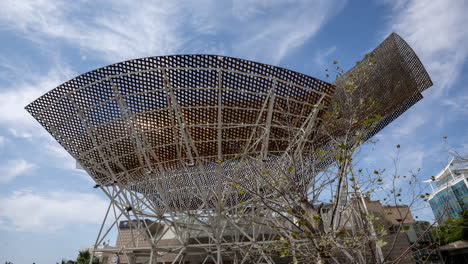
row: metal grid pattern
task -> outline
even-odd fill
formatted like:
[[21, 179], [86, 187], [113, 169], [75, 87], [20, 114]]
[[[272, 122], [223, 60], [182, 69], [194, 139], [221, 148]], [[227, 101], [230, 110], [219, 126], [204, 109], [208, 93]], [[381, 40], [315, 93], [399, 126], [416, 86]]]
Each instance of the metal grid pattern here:
[[137, 180], [148, 173], [157, 174], [208, 162], [216, 162], [235, 159], [240, 153], [254, 157], [276, 155], [288, 148], [291, 134], [297, 132], [310, 116], [316, 105], [329, 103], [335, 87], [327, 83], [299, 73], [277, 67], [234, 58], [208, 55], [177, 55], [175, 56], [153, 57], [122, 62], [86, 73], [61, 85], [25, 107], [86, 170], [100, 184], [110, 184], [118, 180]]
[[[392, 74], [380, 78], [388, 78], [382, 82], [387, 84], [387, 86], [380, 89], [388, 89], [389, 84], [401, 83], [401, 79], [408, 79], [413, 81], [401, 86], [404, 91], [393, 91], [394, 94], [400, 95], [398, 102], [397, 103], [401, 106], [393, 106], [394, 110], [390, 113], [386, 113], [380, 123], [371, 131], [365, 137], [366, 140], [373, 136], [397, 118], [415, 104], [423, 98], [422, 92], [433, 85], [433, 82], [419, 59], [415, 53], [411, 48], [399, 35], [393, 33], [373, 52], [379, 54], [383, 53], [387, 55], [387, 64], [392, 62], [400, 66], [401, 71], [396, 72], [392, 70]], [[399, 57], [394, 57], [387, 54], [399, 54]]]
[[[358, 86], [350, 101], [375, 98], [379, 104], [371, 111], [353, 105], [341, 115], [356, 114], [357, 119], [364, 120], [375, 115], [383, 116], [375, 127], [365, 127], [359, 122], [351, 129], [364, 131], [364, 139], [368, 139], [395, 119], [422, 98], [421, 92], [432, 85], [430, 78], [414, 52], [397, 34], [392, 34], [372, 52], [373, 58], [368, 58], [346, 73], [340, 81], [330, 84], [302, 74], [277, 67], [234, 58], [209, 55], [183, 55], [145, 58], [122, 62], [95, 70], [74, 78], [49, 92], [25, 107], [79, 163], [93, 178], [111, 201], [96, 241], [94, 252], [121, 218], [127, 218], [131, 231], [142, 230], [149, 232], [130, 232], [131, 238], [128, 244], [112, 250], [125, 256], [129, 262], [140, 238], [145, 237], [150, 243], [150, 263], [156, 263], [157, 258], [173, 255], [173, 263], [180, 262], [195, 249], [204, 252], [205, 261], [223, 262], [223, 256], [242, 256], [240, 263], [247, 263], [250, 249], [261, 250], [261, 243], [269, 244], [273, 239], [274, 233], [261, 241], [256, 238], [269, 232], [260, 221], [222, 213], [222, 208], [239, 209], [249, 197], [232, 186], [227, 185], [224, 180], [235, 178], [235, 182], [255, 182], [251, 179], [265, 170], [272, 174], [271, 179], [283, 176], [281, 172], [294, 166], [292, 159], [299, 157], [303, 164], [313, 164], [299, 168], [295, 180], [306, 182], [319, 171], [333, 162], [331, 158], [317, 163], [311, 155], [301, 155], [317, 147], [326, 148], [332, 146], [330, 138], [342, 136], [349, 128], [340, 127], [339, 120], [324, 120], [321, 115], [344, 102], [344, 82], [361, 72], [367, 73], [355, 80]], [[160, 244], [162, 237], [153, 236], [149, 230], [155, 224], [163, 224], [172, 230], [178, 243], [164, 246]], [[262, 213], [251, 210], [253, 219], [260, 215], [269, 216], [272, 212], [264, 208]], [[112, 208], [115, 217], [111, 226], [104, 229]], [[274, 262], [264, 253], [257, 263]], [[193, 232], [209, 240], [190, 239]], [[134, 223], [142, 223], [146, 228], [136, 227]], [[244, 226], [253, 227], [247, 234]], [[156, 220], [151, 224], [143, 219]], [[231, 234], [232, 240], [224, 239]]]
[[[375, 99], [376, 106], [370, 109], [365, 104], [361, 109], [355, 105], [352, 105], [352, 109], [346, 109], [342, 116], [347, 116], [354, 114], [359, 123], [377, 115], [381, 117], [379, 122], [374, 128], [366, 130], [362, 138], [366, 140], [380, 131], [413, 105], [423, 98], [422, 92], [433, 85], [433, 84], [427, 72], [415, 53], [411, 48], [399, 35], [393, 33], [387, 38], [365, 58], [357, 65], [344, 74], [342, 79], [331, 83], [337, 87], [331, 105], [344, 105], [345, 96], [350, 96], [344, 92], [344, 83], [348, 81], [352, 81], [357, 85], [357, 89], [353, 92], [352, 96], [357, 100], [363, 100], [367, 102], [371, 98]], [[339, 136], [345, 128], [336, 127], [332, 121], [325, 125], [330, 127], [330, 135]], [[355, 129], [363, 129], [359, 125]]]
[[[222, 163], [222, 172], [229, 176], [227, 165], [243, 156], [264, 161], [254, 166], [271, 166], [270, 162], [292, 148], [307, 151], [328, 144], [330, 137], [339, 137], [348, 128], [340, 127], [339, 121], [329, 120], [324, 124], [317, 106], [342, 105], [345, 96], [343, 83], [355, 76], [354, 80], [359, 87], [353, 95], [354, 100], [376, 98], [379, 106], [371, 110], [353, 107], [342, 113], [344, 117], [357, 112], [357, 120], [364, 120], [378, 114], [383, 118], [373, 129], [364, 129], [363, 139], [368, 139], [382, 129], [422, 98], [421, 92], [432, 85], [430, 78], [419, 60], [408, 44], [397, 35], [393, 33], [372, 52], [373, 56], [365, 59], [358, 65], [347, 72], [341, 80], [330, 84], [296, 72], [264, 64], [234, 58], [208, 55], [182, 55], [144, 58], [115, 64], [86, 73], [61, 85], [25, 107], [88, 172], [98, 184], [107, 185], [117, 183], [132, 184], [136, 191], [155, 193], [154, 179], [159, 183], [158, 194], [169, 193], [177, 200], [165, 203], [186, 204], [174, 194], [194, 195], [193, 189], [202, 187], [198, 193], [208, 190], [218, 181], [215, 163]], [[238, 174], [248, 182], [252, 168], [248, 162], [241, 170], [237, 165]], [[319, 164], [326, 166], [333, 161], [327, 161]], [[359, 130], [363, 126], [357, 125], [354, 129]], [[195, 207], [200, 204], [192, 199]], [[284, 169], [292, 164], [283, 164]]]

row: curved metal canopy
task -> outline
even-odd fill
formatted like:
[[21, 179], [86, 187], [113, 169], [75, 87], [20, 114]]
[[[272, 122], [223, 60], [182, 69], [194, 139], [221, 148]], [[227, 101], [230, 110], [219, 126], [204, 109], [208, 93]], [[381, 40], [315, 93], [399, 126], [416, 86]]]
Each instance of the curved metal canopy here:
[[[193, 165], [202, 165], [203, 170], [210, 171], [216, 170], [209, 164], [222, 163], [225, 171], [240, 155], [254, 157], [256, 161], [274, 161], [293, 145], [305, 149], [311, 144], [314, 133], [303, 134], [304, 129], [327, 124], [338, 137], [342, 131], [332, 123], [320, 124], [321, 110], [343, 99], [343, 92], [340, 83], [331, 84], [300, 73], [273, 66], [231, 57], [208, 55], [175, 55], [136, 59], [107, 66], [81, 75], [57, 87], [25, 107], [87, 171], [98, 184], [107, 185], [119, 181], [135, 184], [145, 178], [172, 177], [182, 179], [169, 181], [167, 185], [159, 187], [183, 193], [184, 185], [192, 184], [194, 171], [190, 169]], [[375, 129], [364, 135], [366, 139], [377, 132], [422, 98], [421, 92], [432, 85], [430, 78], [414, 52], [398, 35], [392, 34], [372, 52], [374, 58], [368, 58], [345, 74], [343, 81], [359, 71], [368, 71], [367, 77], [356, 80], [359, 98], [378, 98], [380, 107], [373, 113], [382, 116], [382, 120]], [[363, 118], [370, 114], [362, 111]], [[372, 65], [371, 61], [377, 61], [377, 65]]]
[[212, 162], [229, 160], [242, 153], [256, 157], [279, 153], [288, 148], [291, 132], [296, 133], [308, 118], [316, 105], [329, 102], [334, 90], [332, 85], [309, 76], [278, 67], [235, 58], [210, 55], [177, 55], [137, 59], [110, 65], [81, 75], [61, 85], [30, 104], [27, 109], [91, 175], [98, 183], [109, 184], [124, 174], [138, 179], [146, 170], [154, 173], [177, 169], [184, 165], [189, 166], [198, 162]]

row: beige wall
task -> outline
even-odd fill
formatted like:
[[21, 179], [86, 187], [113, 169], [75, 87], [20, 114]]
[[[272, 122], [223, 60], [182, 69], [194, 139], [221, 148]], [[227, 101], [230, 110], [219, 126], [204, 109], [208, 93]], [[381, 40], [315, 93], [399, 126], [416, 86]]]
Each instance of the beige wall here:
[[[396, 234], [391, 234], [383, 237], [383, 240], [388, 243], [382, 249], [384, 256], [388, 256], [388, 261], [397, 260], [410, 246], [410, 244], [406, 233], [398, 233]], [[397, 263], [406, 264], [411, 264], [415, 263], [415, 262], [412, 256], [412, 251], [410, 250], [405, 256], [401, 258], [401, 262]]]
[[[146, 231], [143, 229], [119, 229], [118, 232], [118, 238], [116, 243], [116, 247], [120, 248], [123, 247], [131, 248], [132, 247], [151, 247], [151, 245], [149, 241], [147, 241], [146, 236], [144, 233]], [[135, 237], [135, 244], [132, 243], [133, 240], [132, 237]]]
[[[404, 223], [415, 222], [408, 206], [384, 206], [378, 201], [371, 201], [368, 197], [364, 198], [368, 211], [380, 219], [373, 224], [382, 224], [388, 228], [394, 225]], [[119, 228], [118, 239], [116, 245], [117, 248], [148, 248], [139, 252], [140, 256], [145, 255], [149, 256], [151, 244], [147, 239], [147, 235], [141, 232], [145, 232], [144, 228], [139, 229]], [[384, 255], [388, 255], [390, 259], [397, 259], [410, 245], [407, 235], [404, 233], [393, 233], [389, 232], [390, 234], [383, 237], [384, 241], [388, 243], [383, 249]], [[157, 246], [173, 246], [181, 244], [178, 240], [174, 239], [175, 236], [171, 229], [166, 231]], [[158, 261], [167, 262], [172, 262], [177, 254], [166, 254], [163, 256], [158, 257]], [[201, 262], [204, 259], [200, 256], [194, 256], [192, 255], [185, 258], [193, 263]], [[414, 263], [411, 252], [400, 263]], [[162, 226], [157, 227], [157, 229], [155, 224], [152, 233], [160, 232], [160, 235], [163, 231]], [[126, 256], [120, 255], [120, 263], [128, 263]], [[132, 232], [134, 237], [138, 237], [133, 245]], [[141, 259], [141, 257], [136, 259], [136, 264]], [[147, 225], [151, 224], [147, 222]]]
[[395, 225], [397, 224], [415, 222], [415, 221], [408, 206], [404, 205], [405, 206], [385, 206], [383, 207], [386, 217], [386, 218], [390, 223]]
[[389, 225], [398, 225], [396, 224], [415, 222], [415, 221], [408, 206], [404, 205], [392, 206], [384, 206], [378, 201], [372, 201], [367, 197], [364, 198], [369, 212], [371, 212], [383, 220]]
[[[134, 252], [137, 257], [132, 260], [136, 263], [142, 263], [146, 261], [149, 257], [151, 244], [146, 233], [145, 235], [146, 229], [144, 228], [123, 228], [120, 224], [118, 230], [118, 235], [116, 244], [116, 248], [148, 248], [144, 250], [135, 250]], [[162, 234], [163, 231], [166, 231], [163, 236], [161, 240], [159, 241], [158, 246], [169, 246], [180, 245], [180, 242], [174, 238], [175, 236], [172, 230], [162, 230], [163, 225], [151, 225], [151, 220], [146, 224], [150, 227], [152, 235], [154, 235], [157, 233]], [[166, 254], [157, 258], [159, 262], [172, 262], [176, 256], [176, 254]], [[123, 254], [119, 254], [119, 263], [128, 263], [127, 257]], [[112, 264], [112, 255], [109, 258], [108, 264]], [[129, 252], [127, 256], [131, 256], [135, 254]], [[135, 243], [131, 242], [135, 240]]]

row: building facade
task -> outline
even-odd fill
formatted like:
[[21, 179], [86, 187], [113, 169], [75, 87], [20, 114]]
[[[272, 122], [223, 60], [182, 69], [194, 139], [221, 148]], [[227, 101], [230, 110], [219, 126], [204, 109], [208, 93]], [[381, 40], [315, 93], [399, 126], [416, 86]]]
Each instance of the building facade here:
[[[194, 245], [210, 238], [197, 236], [195, 233], [189, 234], [189, 239], [185, 241], [180, 241], [171, 229], [167, 226], [156, 223], [150, 220], [130, 221], [120, 221], [118, 227], [118, 235], [115, 247], [109, 247], [105, 249], [101, 249], [102, 255], [107, 259], [106, 264], [140, 264], [147, 263], [150, 257], [151, 244], [147, 237], [159, 237], [157, 244], [160, 251], [157, 252], [157, 259], [156, 263], [171, 263], [178, 259], [177, 253], [170, 252], [174, 247], [183, 246], [184, 243]], [[370, 214], [374, 215], [379, 218], [374, 224], [383, 226], [388, 230], [388, 234], [381, 238], [388, 244], [382, 248], [383, 254], [391, 260], [399, 258], [409, 247], [415, 243], [427, 242], [428, 240], [418, 241], [421, 231], [427, 227], [421, 229], [421, 222], [415, 221], [409, 207], [405, 205], [393, 206], [382, 205], [379, 201], [374, 201], [365, 196], [360, 202], [364, 202]], [[198, 250], [195, 248], [191, 248], [184, 252], [184, 257], [182, 263], [192, 263], [196, 264], [207, 263], [215, 263], [215, 257], [207, 257], [207, 250]], [[421, 251], [419, 247], [416, 247], [399, 261], [401, 263], [406, 264], [421, 263], [417, 260], [423, 259], [428, 260], [431, 253]], [[291, 259], [270, 256], [274, 263], [290, 263]], [[327, 219], [330, 210], [326, 210], [332, 205], [327, 205], [320, 210], [322, 218]], [[223, 263], [240, 263], [240, 260], [236, 261], [232, 256], [223, 256]], [[352, 222], [342, 225], [352, 233], [356, 231], [356, 226]], [[265, 229], [261, 231], [260, 237], [270, 233], [274, 234], [274, 230]], [[410, 226], [408, 232], [402, 232], [401, 227], [403, 225]], [[245, 232], [251, 234], [253, 230], [243, 226]], [[351, 200], [355, 203], [359, 200]], [[426, 262], [429, 263], [439, 263], [437, 262]]]
[[429, 203], [436, 218], [440, 222], [442, 222], [448, 218], [458, 218], [461, 212], [468, 209], [468, 168], [456, 160], [452, 159], [446, 167], [429, 181], [431, 183], [432, 191], [428, 199]]

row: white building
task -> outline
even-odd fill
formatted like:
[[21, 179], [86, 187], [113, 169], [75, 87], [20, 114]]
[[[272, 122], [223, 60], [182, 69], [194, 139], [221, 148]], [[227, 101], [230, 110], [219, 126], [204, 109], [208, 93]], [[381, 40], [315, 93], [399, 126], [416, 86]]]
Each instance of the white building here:
[[432, 192], [428, 199], [433, 212], [437, 220], [441, 222], [448, 218], [448, 217], [457, 218], [462, 211], [468, 209], [468, 168], [466, 162], [465, 164], [453, 158], [442, 171], [441, 171], [435, 176], [426, 182], [431, 183]]

